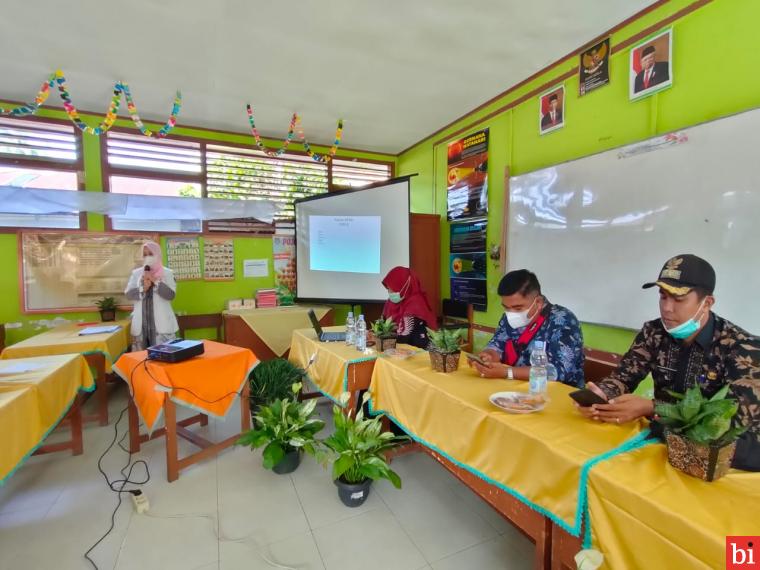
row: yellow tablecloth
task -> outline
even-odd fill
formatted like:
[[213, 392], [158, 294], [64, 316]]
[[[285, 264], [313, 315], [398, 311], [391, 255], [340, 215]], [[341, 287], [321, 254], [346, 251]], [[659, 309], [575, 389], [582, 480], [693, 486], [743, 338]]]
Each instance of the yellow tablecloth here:
[[224, 311], [228, 314], [240, 316], [243, 320], [256, 334], [276, 355], [281, 356], [291, 347], [291, 339], [294, 330], [310, 327], [311, 323], [308, 316], [308, 310], [313, 309], [318, 319], [322, 319], [331, 309], [323, 306], [288, 306], [272, 308], [252, 309], [244, 309]]
[[[0, 431], [4, 441], [0, 449], [0, 484], [12, 474], [37, 448], [68, 411], [79, 390], [94, 390], [94, 379], [84, 358], [78, 354], [71, 354], [0, 361]], [[20, 373], [3, 373], [11, 367], [18, 368], [26, 365], [34, 370]]]
[[724, 477], [710, 484], [686, 475], [668, 465], [665, 445], [656, 443], [619, 456], [594, 467], [589, 477], [588, 494], [594, 548], [599, 549], [605, 556], [605, 568], [708, 569], [725, 568], [725, 537], [737, 535], [760, 536], [760, 474], [732, 470]]
[[[289, 360], [302, 368], [306, 368], [312, 356], [316, 354], [316, 359], [308, 369], [307, 373], [309, 377], [324, 395], [337, 402], [343, 392], [347, 391], [348, 375], [348, 368], [350, 364], [373, 360], [377, 359], [377, 353], [371, 348], [365, 353], [361, 353], [354, 347], [348, 346], [343, 342], [321, 342], [317, 340], [316, 332], [312, 329], [293, 330]], [[325, 331], [344, 331], [344, 326], [326, 327]]]
[[427, 353], [422, 353], [405, 360], [397, 360], [384, 357], [376, 361], [370, 390], [372, 411], [387, 413], [419, 442], [441, 453], [455, 463], [503, 489], [551, 519], [575, 536], [580, 534], [584, 500], [585, 484], [583, 480], [592, 460], [624, 444], [637, 442], [644, 427], [643, 423], [633, 423], [621, 426], [591, 422], [578, 415], [567, 394], [573, 389], [561, 383], [550, 383], [549, 392], [551, 400], [542, 412], [525, 415], [512, 415], [500, 410], [490, 403], [488, 396], [497, 391], [527, 391], [527, 382], [480, 378], [463, 360], [458, 372], [446, 374], [433, 372]]
[[[74, 324], [57, 327], [5, 348], [0, 356], [0, 359], [8, 359], [77, 353], [83, 354], [102, 353], [105, 357], [106, 372], [110, 372], [113, 364], [117, 358], [129, 348], [129, 320], [123, 320], [112, 323], [120, 325], [120, 329], [114, 332], [94, 335], [78, 336], [84, 327]], [[97, 326], [106, 325], [111, 323], [98, 323]]]
[[175, 403], [194, 409], [202, 413], [220, 418], [226, 416], [254, 366], [259, 361], [250, 349], [204, 340], [204, 354], [178, 363], [168, 363], [146, 360], [147, 351], [125, 353], [114, 366], [114, 371], [128, 384], [136, 406], [148, 430], [152, 433], [162, 416], [164, 402], [168, 392]]

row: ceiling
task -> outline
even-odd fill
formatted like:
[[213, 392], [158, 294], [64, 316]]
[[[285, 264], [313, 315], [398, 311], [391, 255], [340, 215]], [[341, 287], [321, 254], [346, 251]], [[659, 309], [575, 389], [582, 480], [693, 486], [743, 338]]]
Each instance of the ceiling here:
[[[0, 31], [0, 99], [32, 101], [42, 81], [57, 67], [64, 70], [74, 104], [80, 109], [105, 113], [115, 79], [129, 82], [141, 118], [164, 122], [170, 110], [175, 89], [181, 89], [184, 97], [179, 124], [242, 132], [247, 130], [245, 103], [253, 104], [257, 124], [262, 134], [284, 139], [293, 110], [300, 112], [308, 141], [331, 142], [338, 117], [345, 119], [344, 146], [395, 154], [580, 46], [647, 6], [654, 0], [483, 0], [471, 3], [458, 0], [312, 0], [263, 2], [251, 0], [135, 0], [117, 3], [112, 0], [4, 0]], [[60, 101], [54, 94], [48, 101], [59, 107]]]

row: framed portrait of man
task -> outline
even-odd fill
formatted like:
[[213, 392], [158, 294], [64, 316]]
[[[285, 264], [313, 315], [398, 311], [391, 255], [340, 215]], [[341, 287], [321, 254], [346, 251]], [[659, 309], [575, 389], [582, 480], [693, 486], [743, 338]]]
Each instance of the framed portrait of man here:
[[564, 84], [548, 91], [539, 96], [539, 131], [541, 135], [563, 128], [565, 123], [565, 110], [564, 106], [565, 100], [565, 89]]
[[632, 48], [630, 52], [629, 79], [629, 95], [631, 100], [639, 99], [673, 86], [672, 53], [672, 29], [668, 29], [640, 43]]

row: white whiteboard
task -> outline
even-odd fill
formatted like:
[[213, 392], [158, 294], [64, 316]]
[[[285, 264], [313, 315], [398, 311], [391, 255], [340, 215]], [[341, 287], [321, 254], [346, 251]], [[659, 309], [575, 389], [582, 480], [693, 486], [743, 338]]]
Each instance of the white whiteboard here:
[[715, 312], [749, 331], [760, 334], [760, 120], [760, 109], [688, 128], [678, 133], [546, 168], [511, 178], [508, 223], [508, 269], [528, 268], [536, 273], [548, 298], [571, 309], [581, 321], [638, 329], [644, 321], [659, 317], [657, 290], [641, 290], [641, 284], [655, 280], [664, 261], [679, 253], [693, 253], [706, 259], [715, 267], [717, 279]]

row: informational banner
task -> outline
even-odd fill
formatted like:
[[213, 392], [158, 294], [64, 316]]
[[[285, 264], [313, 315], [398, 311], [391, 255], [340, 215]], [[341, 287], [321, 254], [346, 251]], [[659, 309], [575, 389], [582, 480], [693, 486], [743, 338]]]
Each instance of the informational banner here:
[[232, 239], [204, 238], [204, 279], [209, 281], [234, 280], [235, 275], [234, 268], [234, 247]]
[[462, 301], [473, 305], [474, 309], [480, 311], [487, 311], [487, 285], [485, 280], [471, 279], [451, 279], [451, 298], [457, 300]]
[[483, 221], [463, 222], [450, 225], [450, 249], [451, 253], [477, 252], [486, 252], [486, 239], [487, 221]]
[[580, 54], [579, 77], [579, 95], [582, 96], [598, 88], [606, 85], [610, 83], [609, 70], [610, 38], [607, 38], [586, 50]]
[[450, 227], [450, 246], [449, 271], [452, 299], [472, 304], [476, 310], [483, 311], [487, 310], [487, 284], [486, 221], [452, 223]]
[[276, 285], [292, 293], [296, 293], [296, 273], [295, 244], [295, 236], [274, 235], [272, 239], [275, 280]]
[[131, 305], [124, 293], [131, 271], [142, 265], [142, 251], [144, 242], [148, 239], [157, 239], [157, 236], [120, 234], [35, 232], [21, 235], [21, 257], [19, 261], [23, 284], [24, 312], [70, 309], [93, 310], [95, 302], [105, 297], [114, 297], [118, 305]]
[[448, 145], [447, 194], [447, 213], [448, 220], [456, 220], [486, 216], [488, 211], [488, 190], [487, 186], [488, 158], [488, 129], [483, 129]]
[[177, 281], [201, 279], [200, 247], [199, 238], [195, 237], [190, 238], [174, 237], [168, 237], [166, 242], [167, 254], [167, 263]]

